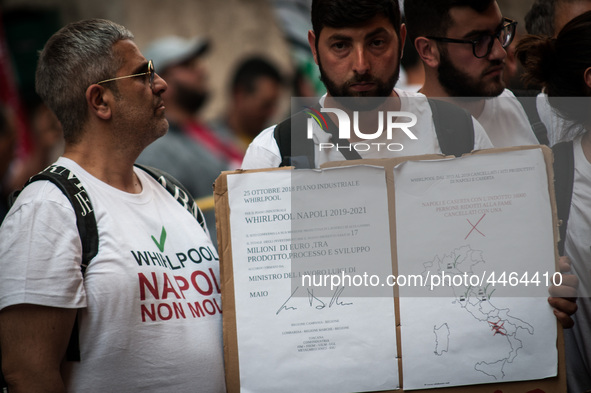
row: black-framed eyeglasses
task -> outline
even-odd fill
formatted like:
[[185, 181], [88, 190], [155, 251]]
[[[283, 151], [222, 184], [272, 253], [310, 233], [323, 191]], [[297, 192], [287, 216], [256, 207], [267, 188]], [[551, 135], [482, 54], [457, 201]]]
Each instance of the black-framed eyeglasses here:
[[140, 73], [124, 76], [112, 78], [95, 83], [100, 85], [100, 84], [117, 80], [122, 79], [140, 76], [147, 75], [149, 75], [149, 80], [150, 88], [153, 89], [153, 84], [155, 72], [155, 70], [152, 59], [151, 61], [150, 59], [147, 66], [148, 70], [147, 72]]
[[517, 22], [508, 18], [504, 18], [503, 24], [495, 34], [485, 34], [474, 40], [465, 40], [442, 37], [427, 36], [426, 38], [441, 42], [452, 43], [458, 43], [471, 44], [473, 49], [473, 53], [476, 58], [483, 58], [488, 56], [492, 49], [495, 39], [498, 39], [504, 49], [509, 46], [513, 40], [515, 36]]

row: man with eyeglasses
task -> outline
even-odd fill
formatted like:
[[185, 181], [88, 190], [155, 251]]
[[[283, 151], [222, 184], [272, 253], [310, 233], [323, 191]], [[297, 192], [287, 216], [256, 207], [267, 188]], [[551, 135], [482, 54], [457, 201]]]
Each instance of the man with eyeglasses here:
[[76, 205], [53, 183], [46, 180], [33, 181], [23, 189], [0, 228], [0, 344], [3, 373], [10, 392], [225, 392], [218, 257], [205, 229], [157, 180], [133, 164], [144, 148], [168, 131], [162, 96], [168, 84], [155, 73], [154, 64], [141, 54], [127, 29], [110, 21], [93, 19], [69, 24], [51, 37], [40, 54], [36, 77], [36, 90], [62, 123], [66, 143], [64, 155], [55, 163], [55, 170], [75, 177], [80, 191], [73, 199], [80, 201], [94, 213], [98, 235], [98, 253], [81, 269], [85, 239], [77, 228]]
[[[361, 113], [358, 119], [362, 129], [375, 131], [378, 127], [376, 114], [388, 111], [398, 111], [416, 114], [416, 125], [412, 127], [413, 140], [398, 128], [387, 137], [385, 132], [368, 140], [354, 134], [345, 140], [335, 130], [340, 121], [331, 113], [325, 113], [326, 125], [313, 128], [313, 137], [306, 139], [306, 130], [295, 127], [287, 133], [283, 134], [290, 119], [262, 131], [248, 147], [242, 165], [243, 169], [274, 167], [293, 164], [297, 166], [318, 167], [326, 162], [360, 158], [382, 158], [439, 153], [443, 152], [446, 138], [440, 138], [439, 130], [443, 128], [444, 113], [438, 118], [424, 95], [394, 88], [399, 76], [400, 60], [407, 31], [401, 23], [400, 8], [397, 0], [313, 0], [311, 7], [312, 30], [308, 30], [308, 43], [327, 93], [313, 104], [318, 110], [332, 108], [343, 110], [353, 119], [355, 110]], [[493, 147], [481, 125], [458, 108], [453, 108], [459, 112], [464, 128], [472, 140], [462, 146], [463, 152]], [[285, 140], [293, 140], [294, 149], [285, 148]], [[298, 146], [306, 145], [305, 156], [298, 150]], [[366, 149], [363, 144], [368, 141], [374, 143]], [[336, 148], [321, 148], [332, 143]], [[400, 121], [405, 122], [409, 119], [401, 117]], [[291, 119], [298, 119], [296, 113]]]
[[455, 98], [451, 101], [465, 108], [481, 123], [495, 147], [504, 147], [535, 144], [539, 143], [523, 108], [512, 92], [506, 89], [503, 79], [504, 65], [507, 54], [506, 49], [515, 37], [516, 22], [503, 17], [496, 0], [443, 0], [439, 1], [421, 0], [404, 0], [404, 10], [408, 32], [425, 66], [425, 82], [420, 91], [428, 97]]

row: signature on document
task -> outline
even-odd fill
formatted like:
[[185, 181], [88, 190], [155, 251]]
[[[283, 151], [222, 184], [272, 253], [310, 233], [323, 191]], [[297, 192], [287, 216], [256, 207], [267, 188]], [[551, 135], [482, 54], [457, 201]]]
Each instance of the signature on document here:
[[[352, 302], [345, 302], [340, 299], [340, 297], [345, 289], [344, 285], [343, 287], [339, 287], [334, 291], [331, 299], [327, 302], [314, 295], [314, 289], [308, 288], [296, 287], [295, 289], [287, 299], [276, 312], [276, 315], [283, 311], [291, 311], [296, 310], [300, 307], [311, 307], [320, 310], [333, 307], [334, 306], [349, 306], [353, 304]], [[294, 298], [295, 294], [305, 290], [305, 296]]]

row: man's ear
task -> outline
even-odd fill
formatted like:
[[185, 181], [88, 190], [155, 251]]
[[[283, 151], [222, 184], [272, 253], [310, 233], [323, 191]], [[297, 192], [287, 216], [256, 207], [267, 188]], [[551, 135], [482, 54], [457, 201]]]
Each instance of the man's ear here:
[[86, 96], [87, 105], [91, 112], [101, 119], [106, 120], [110, 119], [112, 115], [110, 103], [112, 102], [113, 96], [111, 92], [103, 87], [97, 84], [93, 84], [87, 88], [85, 96]]
[[585, 70], [584, 75], [584, 79], [586, 84], [591, 91], [591, 67], [589, 67]]
[[428, 39], [424, 37], [417, 37], [414, 42], [417, 52], [424, 63], [428, 67], [432, 68], [436, 68], [439, 66], [440, 56], [439, 50], [435, 41]]
[[316, 38], [315, 33], [311, 30], [309, 30], [308, 33], [308, 42], [312, 53], [314, 58], [315, 63], [318, 65], [317, 55], [316, 46]]
[[406, 40], [406, 38], [407, 32], [406, 27], [404, 23], [401, 25], [399, 39], [399, 44], [401, 48], [400, 53], [402, 58], [404, 51]]

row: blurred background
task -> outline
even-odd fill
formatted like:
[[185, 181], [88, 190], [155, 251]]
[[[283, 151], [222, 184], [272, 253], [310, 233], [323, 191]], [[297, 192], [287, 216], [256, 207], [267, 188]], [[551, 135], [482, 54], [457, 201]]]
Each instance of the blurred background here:
[[[6, 128], [16, 129], [16, 135], [0, 130], [0, 202], [5, 199], [3, 194], [21, 186], [25, 179], [53, 161], [61, 152], [60, 124], [42, 104], [34, 92], [34, 74], [38, 52], [53, 33], [69, 22], [93, 17], [109, 19], [126, 26], [135, 34], [137, 44], [142, 51], [154, 40], [170, 35], [192, 38], [200, 36], [210, 39], [210, 46], [203, 59], [207, 72], [209, 91], [208, 98], [199, 116], [205, 121], [211, 121], [223, 115], [231, 98], [230, 85], [236, 67], [243, 59], [255, 55], [265, 58], [275, 65], [285, 79], [277, 109], [265, 125], [271, 125], [289, 114], [291, 96], [319, 95], [324, 93], [307, 42], [307, 31], [310, 27], [309, 11], [312, 0], [56, 0], [0, 0], [0, 106], [5, 108]], [[519, 31], [524, 32], [523, 18], [534, 0], [498, 0], [504, 15], [519, 21]], [[517, 70], [507, 74], [518, 75]]]
[[[309, 5], [312, 0], [103, 0], [99, 1], [83, 0], [0, 0], [0, 31], [4, 31], [4, 37], [8, 53], [1, 52], [3, 68], [6, 62], [11, 63], [14, 81], [24, 103], [34, 100], [34, 74], [37, 52], [52, 33], [69, 22], [94, 17], [110, 19], [127, 27], [133, 32], [140, 50], [153, 40], [171, 34], [187, 37], [204, 36], [211, 40], [211, 48], [205, 60], [208, 67], [212, 93], [204, 112], [205, 118], [214, 118], [222, 111], [227, 97], [229, 80], [233, 69], [239, 60], [251, 54], [262, 54], [278, 65], [286, 76], [292, 76], [298, 67], [309, 74], [314, 75], [308, 56], [306, 33], [309, 26]], [[498, 2], [505, 15], [521, 21], [519, 25], [523, 28], [523, 17], [534, 0], [509, 1], [503, 0]], [[318, 90], [322, 90], [314, 77], [313, 82]], [[5, 91], [4, 82], [0, 88]]]
[[[176, 35], [188, 38], [200, 35], [211, 39], [211, 47], [205, 59], [209, 73], [209, 82], [212, 92], [204, 113], [206, 118], [213, 118], [222, 111], [227, 97], [229, 80], [234, 67], [244, 57], [255, 54], [263, 55], [275, 63], [289, 77], [298, 65], [293, 60], [303, 61], [302, 68], [306, 68], [307, 45], [306, 34], [309, 23], [309, 0], [156, 0], [0, 0], [0, 29], [3, 33], [7, 52], [1, 51], [3, 69], [10, 62], [13, 78], [23, 101], [34, 100], [34, 75], [37, 53], [51, 34], [67, 23], [82, 19], [95, 17], [109, 19], [126, 26], [133, 32], [140, 50], [144, 49], [152, 40], [168, 35]], [[2, 83], [0, 87], [4, 91], [6, 86]]]

